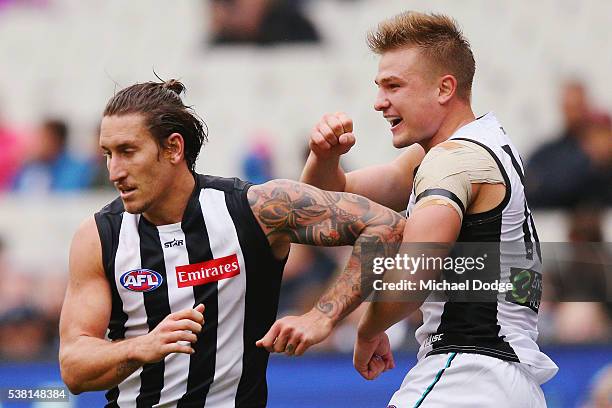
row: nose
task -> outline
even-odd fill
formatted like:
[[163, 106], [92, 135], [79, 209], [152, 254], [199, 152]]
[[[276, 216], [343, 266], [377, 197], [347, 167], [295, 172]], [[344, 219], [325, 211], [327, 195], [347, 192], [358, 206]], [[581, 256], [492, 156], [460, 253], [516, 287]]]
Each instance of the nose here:
[[387, 99], [386, 94], [383, 89], [379, 89], [379, 90], [376, 97], [374, 105], [374, 109], [377, 111], [382, 111], [388, 108], [389, 108], [390, 104], [389, 100]]
[[120, 159], [116, 157], [108, 157], [107, 160], [107, 166], [109, 173], [109, 180], [114, 183], [119, 182], [127, 176], [127, 172]]

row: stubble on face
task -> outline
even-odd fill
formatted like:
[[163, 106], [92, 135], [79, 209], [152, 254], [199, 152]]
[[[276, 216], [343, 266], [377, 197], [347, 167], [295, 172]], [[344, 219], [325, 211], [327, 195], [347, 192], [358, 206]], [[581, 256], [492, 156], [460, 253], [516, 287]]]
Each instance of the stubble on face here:
[[144, 124], [144, 118], [140, 115], [130, 115], [112, 116], [103, 118], [101, 126], [100, 145], [107, 155], [107, 163], [110, 180], [118, 190], [126, 211], [133, 214], [143, 213], [149, 209], [160, 194], [160, 185], [165, 180], [159, 145]]

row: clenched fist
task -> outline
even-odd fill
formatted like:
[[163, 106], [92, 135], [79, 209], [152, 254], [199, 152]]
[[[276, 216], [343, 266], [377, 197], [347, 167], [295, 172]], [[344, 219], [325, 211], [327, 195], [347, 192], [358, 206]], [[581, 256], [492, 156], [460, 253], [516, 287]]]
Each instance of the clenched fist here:
[[264, 337], [256, 342], [256, 346], [265, 348], [268, 352], [283, 353], [290, 355], [300, 356], [311, 346], [319, 343], [327, 338], [333, 328], [333, 324], [331, 320], [320, 312], [314, 309], [309, 312], [300, 316], [288, 316], [276, 321]]
[[353, 122], [345, 113], [337, 112], [337, 113], [324, 115], [311, 131], [309, 146], [311, 150], [317, 157], [322, 158], [337, 156], [347, 153], [355, 143], [355, 137], [353, 133]]
[[395, 364], [388, 337], [384, 332], [370, 339], [364, 339], [358, 335], [355, 345], [354, 350], [353, 364], [357, 371], [367, 380], [372, 380], [378, 377], [383, 372], [395, 368]]

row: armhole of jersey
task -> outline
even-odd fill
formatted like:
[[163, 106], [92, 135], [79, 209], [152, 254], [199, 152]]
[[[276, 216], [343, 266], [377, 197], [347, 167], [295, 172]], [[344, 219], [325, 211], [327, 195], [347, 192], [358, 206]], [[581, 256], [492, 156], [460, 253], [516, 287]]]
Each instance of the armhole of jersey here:
[[284, 259], [279, 259], [274, 256], [272, 249], [268, 240], [253, 212], [248, 199], [248, 190], [255, 185], [251, 183], [245, 183], [245, 187], [240, 191], [240, 204], [243, 206], [244, 220], [250, 231], [259, 243], [259, 245], [264, 252], [273, 262], [284, 265], [286, 263], [289, 253]]
[[113, 241], [112, 230], [109, 221], [102, 213], [99, 212], [94, 215], [94, 217], [97, 228], [100, 241], [101, 245], [102, 255], [102, 263], [103, 261], [104, 272], [107, 277], [110, 277], [110, 266], [112, 262], [111, 258]]
[[453, 138], [452, 140], [459, 140], [473, 143], [485, 149], [492, 157], [495, 161], [501, 173], [505, 183], [505, 194], [504, 198], [500, 204], [494, 208], [481, 213], [469, 214], [466, 213], [464, 217], [464, 222], [470, 222], [482, 221], [499, 216], [510, 201], [511, 191], [511, 186], [509, 177], [497, 155], [486, 145], [478, 141], [466, 138]]

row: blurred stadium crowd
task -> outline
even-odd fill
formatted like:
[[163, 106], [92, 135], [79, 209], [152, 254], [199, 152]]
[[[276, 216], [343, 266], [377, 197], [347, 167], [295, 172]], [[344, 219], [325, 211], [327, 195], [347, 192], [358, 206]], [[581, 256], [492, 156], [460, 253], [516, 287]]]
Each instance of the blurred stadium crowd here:
[[[527, 195], [537, 223], [539, 214], [562, 211], [567, 227], [557, 241], [574, 242], [606, 242], [611, 238], [606, 223], [612, 203], [612, 128], [609, 107], [600, 106], [591, 99], [589, 85], [578, 76], [568, 76], [556, 84], [558, 98], [547, 101], [548, 109], [558, 109], [560, 121], [553, 135], [533, 135], [531, 153], [525, 158]], [[26, 123], [14, 119], [3, 108], [12, 98], [0, 88], [0, 159], [0, 203], [9, 196], [28, 201], [32, 197], [44, 202], [47, 197], [59, 195], [86, 195], [98, 190], [107, 201], [113, 198], [113, 186], [108, 182], [104, 158], [96, 149], [97, 123], [90, 123], [89, 132], [75, 131], [72, 125], [84, 119], [57, 115], [43, 116]], [[58, 340], [58, 320], [66, 281], [67, 265], [51, 272], [43, 260], [38, 260], [40, 268], [34, 269], [13, 259], [11, 248], [11, 231], [0, 230], [0, 361], [28, 361], [57, 358]], [[323, 47], [326, 40], [322, 30], [308, 12], [307, 1], [233, 0], [211, 0], [207, 5], [204, 17], [207, 21], [206, 47], [266, 47], [299, 43], [301, 47]], [[540, 309], [540, 337], [542, 344], [565, 344], [610, 343], [612, 339], [612, 302], [549, 302]], [[344, 249], [317, 249], [295, 245], [286, 268], [281, 299], [280, 315], [301, 313], [310, 309], [331, 278], [345, 262], [348, 254]], [[235, 160], [239, 160], [242, 178], [257, 183], [279, 177], [295, 177], [301, 169], [300, 163], [294, 163], [292, 173], [286, 171], [288, 165], [277, 166], [282, 159], [275, 142], [297, 143], [272, 132], [252, 129], [245, 150], [234, 150]], [[355, 328], [360, 315], [358, 310], [317, 350], [324, 352], [352, 350]], [[589, 292], [604, 291], [603, 298], [610, 299], [611, 276], [584, 273], [577, 277], [570, 290]], [[413, 316], [410, 320], [393, 328], [392, 338], [396, 347], [411, 350], [417, 349], [413, 334], [419, 323], [420, 316]], [[30, 7], [40, 12], [53, 12], [53, 0], [1, 0], [0, 17], [14, 8]], [[554, 291], [556, 283], [554, 276], [547, 280], [547, 290]], [[343, 0], [338, 7], [347, 7], [360, 1]], [[308, 154], [305, 139], [300, 136], [303, 152]], [[349, 159], [344, 166], [349, 169], [354, 165]], [[53, 208], [49, 208], [48, 216], [53, 217]], [[73, 146], [91, 146], [85, 149]]]

